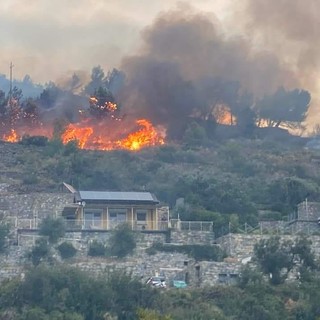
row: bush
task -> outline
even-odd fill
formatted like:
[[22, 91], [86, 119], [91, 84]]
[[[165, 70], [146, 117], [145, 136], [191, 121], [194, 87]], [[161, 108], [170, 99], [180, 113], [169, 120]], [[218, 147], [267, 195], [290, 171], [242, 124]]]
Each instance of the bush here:
[[71, 258], [76, 255], [77, 250], [76, 250], [72, 244], [67, 242], [63, 242], [57, 248], [61, 256], [61, 258], [66, 259]]
[[64, 222], [61, 218], [59, 219], [55, 219], [51, 217], [46, 217], [42, 222], [40, 226], [39, 234], [44, 236], [48, 236], [49, 242], [51, 243], [55, 243], [57, 242], [59, 238], [63, 237], [65, 233], [65, 226]]
[[90, 256], [96, 257], [99, 256], [106, 256], [106, 251], [107, 253], [106, 247], [105, 245], [95, 240], [90, 244], [88, 252], [89, 257]]
[[136, 243], [135, 234], [129, 226], [129, 225], [125, 223], [120, 225], [113, 231], [113, 233], [110, 238], [109, 245], [109, 250], [111, 255], [114, 256], [121, 258], [127, 256], [127, 255], [132, 253], [136, 246]]
[[33, 185], [37, 184], [39, 180], [36, 174], [34, 173], [30, 173], [26, 174], [23, 178], [23, 183], [27, 185]]
[[9, 234], [9, 226], [6, 224], [2, 224], [4, 223], [0, 224], [0, 252], [4, 252], [7, 242], [8, 241], [6, 241]]
[[44, 136], [30, 136], [27, 135], [23, 136], [20, 142], [20, 144], [25, 145], [45, 146], [48, 144], [48, 138]]
[[34, 266], [36, 266], [40, 264], [40, 262], [50, 257], [50, 247], [49, 247], [47, 242], [45, 239], [41, 238], [36, 241], [36, 245], [34, 246], [32, 250], [29, 254], [29, 260], [30, 258]]

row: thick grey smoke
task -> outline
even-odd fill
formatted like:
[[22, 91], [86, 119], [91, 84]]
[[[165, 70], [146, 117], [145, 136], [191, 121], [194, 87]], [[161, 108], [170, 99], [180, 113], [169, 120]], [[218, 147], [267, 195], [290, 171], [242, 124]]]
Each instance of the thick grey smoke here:
[[274, 53], [280, 61], [288, 63], [295, 74], [295, 78], [300, 86], [310, 91], [313, 97], [313, 104], [309, 114], [309, 122], [314, 121], [316, 114], [317, 108], [316, 104], [319, 99], [319, 82], [318, 78], [320, 66], [320, 1], [316, 0], [271, 0], [267, 1], [263, 0], [247, 0], [243, 1], [242, 14], [243, 19], [241, 23], [247, 36], [257, 43], [259, 43]]
[[253, 0], [247, 0], [246, 5], [244, 9], [247, 14], [246, 21], [247, 29], [247, 33], [261, 38], [267, 46], [269, 45], [276, 52], [281, 53], [282, 60], [289, 57], [296, 59], [298, 70], [306, 72], [306, 68], [311, 69], [319, 66], [320, 40], [320, 20], [319, 16], [320, 8], [320, 2], [317, 0], [287, 0], [275, 1]]
[[[298, 83], [288, 65], [282, 61], [273, 52], [257, 51], [252, 48], [251, 42], [241, 37], [229, 37], [222, 32], [216, 19], [188, 9], [186, 10], [177, 10], [161, 14], [153, 24], [143, 32], [143, 47], [138, 55], [124, 58], [122, 68], [128, 76], [125, 90], [126, 94], [122, 98], [128, 112], [142, 111], [154, 121], [161, 124], [189, 116], [197, 109], [210, 101], [209, 97], [197, 94], [204, 79], [221, 79], [221, 83], [230, 81], [239, 82], [243, 91], [249, 91], [258, 96], [275, 91], [280, 85], [289, 86], [294, 86]], [[200, 88], [202, 93], [206, 90]], [[211, 97], [212, 92], [208, 92]]]

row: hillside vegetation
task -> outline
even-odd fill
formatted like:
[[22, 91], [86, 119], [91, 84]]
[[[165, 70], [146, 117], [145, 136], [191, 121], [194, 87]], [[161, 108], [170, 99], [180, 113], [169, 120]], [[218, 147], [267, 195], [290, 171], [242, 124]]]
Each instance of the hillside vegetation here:
[[[306, 140], [302, 138], [292, 137], [285, 135], [286, 139], [257, 138], [253, 139], [236, 138], [217, 141], [196, 143], [188, 137], [179, 145], [173, 143], [154, 148], [147, 148], [137, 152], [123, 151], [89, 151], [78, 149], [75, 142], [64, 145], [58, 140], [47, 141], [37, 137], [23, 139], [19, 144], [0, 143], [1, 160], [0, 169], [2, 183], [9, 183], [11, 191], [22, 192], [59, 192], [63, 181], [69, 183], [79, 190], [112, 190], [135, 191], [147, 190], [153, 192], [162, 203], [171, 207], [173, 214], [180, 214], [181, 218], [189, 220], [213, 220], [217, 226], [231, 220], [236, 223], [246, 223], [255, 224], [260, 218], [269, 219], [284, 219], [296, 210], [296, 205], [307, 198], [311, 201], [320, 201], [319, 185], [320, 179], [318, 159], [320, 155], [318, 151], [305, 148]], [[184, 198], [184, 204], [176, 207], [177, 198]]]

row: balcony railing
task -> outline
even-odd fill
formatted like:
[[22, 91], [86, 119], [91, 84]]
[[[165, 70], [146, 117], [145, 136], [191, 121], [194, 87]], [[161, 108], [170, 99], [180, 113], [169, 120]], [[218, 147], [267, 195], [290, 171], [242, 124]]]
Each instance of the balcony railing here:
[[[142, 231], [159, 230], [157, 231], [166, 230], [169, 228], [176, 230], [189, 231], [213, 231], [213, 223], [208, 221], [183, 221], [179, 219], [170, 219], [170, 221], [154, 221], [120, 220], [89, 219], [75, 220], [77, 219], [63, 219], [67, 230], [112, 230], [116, 228], [120, 224], [126, 223], [131, 226], [132, 230]], [[36, 218], [32, 219], [28, 219], [8, 218], [7, 220], [14, 228], [21, 229], [38, 229], [42, 222], [42, 219]]]
[[207, 221], [183, 221], [179, 219], [171, 219], [170, 222], [171, 228], [176, 230], [191, 231], [212, 231], [213, 229], [213, 222]]

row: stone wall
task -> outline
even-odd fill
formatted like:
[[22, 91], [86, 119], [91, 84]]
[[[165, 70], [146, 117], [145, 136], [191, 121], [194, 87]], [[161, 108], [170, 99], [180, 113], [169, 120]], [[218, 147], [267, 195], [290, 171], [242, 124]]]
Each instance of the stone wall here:
[[170, 241], [171, 243], [180, 244], [185, 244], [192, 245], [196, 244], [205, 245], [210, 245], [214, 244], [215, 240], [214, 232], [210, 231], [203, 231], [181, 230], [172, 230], [171, 232]]
[[45, 217], [49, 215], [57, 216], [61, 215], [61, 213], [65, 205], [68, 204], [73, 203], [73, 195], [70, 193], [41, 193], [19, 194], [0, 192], [0, 215], [3, 217], [9, 217], [23, 219], [33, 219], [36, 217], [40, 219]]
[[[169, 253], [159, 252], [153, 255], [148, 255], [145, 249], [151, 246], [155, 242], [166, 242], [168, 235], [164, 232], [141, 232], [137, 233], [137, 247], [133, 255], [123, 259], [107, 258], [94, 258], [87, 255], [88, 247], [91, 241], [96, 240], [103, 242], [107, 242], [112, 232], [85, 231], [80, 232], [68, 232], [61, 241], [71, 241], [78, 251], [77, 255], [69, 261], [62, 261], [56, 253], [57, 263], [65, 263], [79, 268], [93, 274], [98, 274], [109, 273], [115, 270], [121, 270], [131, 274], [141, 279], [141, 281], [146, 281], [149, 277], [162, 274], [166, 276], [168, 285], [174, 280], [186, 280], [190, 286], [209, 286], [218, 283], [231, 283], [236, 280], [242, 266], [249, 261], [253, 253], [254, 245], [262, 239], [267, 239], [271, 235], [230, 234], [215, 240], [229, 255], [224, 262], [200, 261], [195, 261], [184, 254], [178, 253]], [[26, 262], [26, 253], [30, 251], [35, 241], [39, 237], [37, 233], [29, 230], [19, 233], [20, 238], [19, 245], [11, 246], [9, 254], [0, 258], [0, 280], [6, 278], [16, 275], [23, 275], [24, 266]], [[312, 248], [317, 257], [320, 257], [320, 236], [313, 235], [308, 238], [312, 241]], [[177, 231], [183, 233], [174, 235], [175, 242], [179, 239], [185, 239], [189, 241], [184, 231]], [[283, 241], [288, 240], [294, 240], [295, 236], [285, 235], [280, 237]]]
[[312, 220], [316, 221], [319, 217], [320, 219], [320, 203], [316, 202], [312, 202], [304, 201], [298, 205], [298, 220]]
[[[240, 261], [245, 260], [253, 255], [254, 245], [263, 239], [267, 239], [271, 237], [271, 235], [263, 235], [241, 234], [229, 234], [215, 240], [221, 247], [229, 255], [227, 256], [236, 257]], [[313, 251], [318, 258], [320, 257], [320, 236], [316, 235], [311, 235], [307, 238], [312, 241], [311, 247]], [[286, 241], [289, 240], [294, 241], [299, 235], [279, 235], [282, 241]]]

